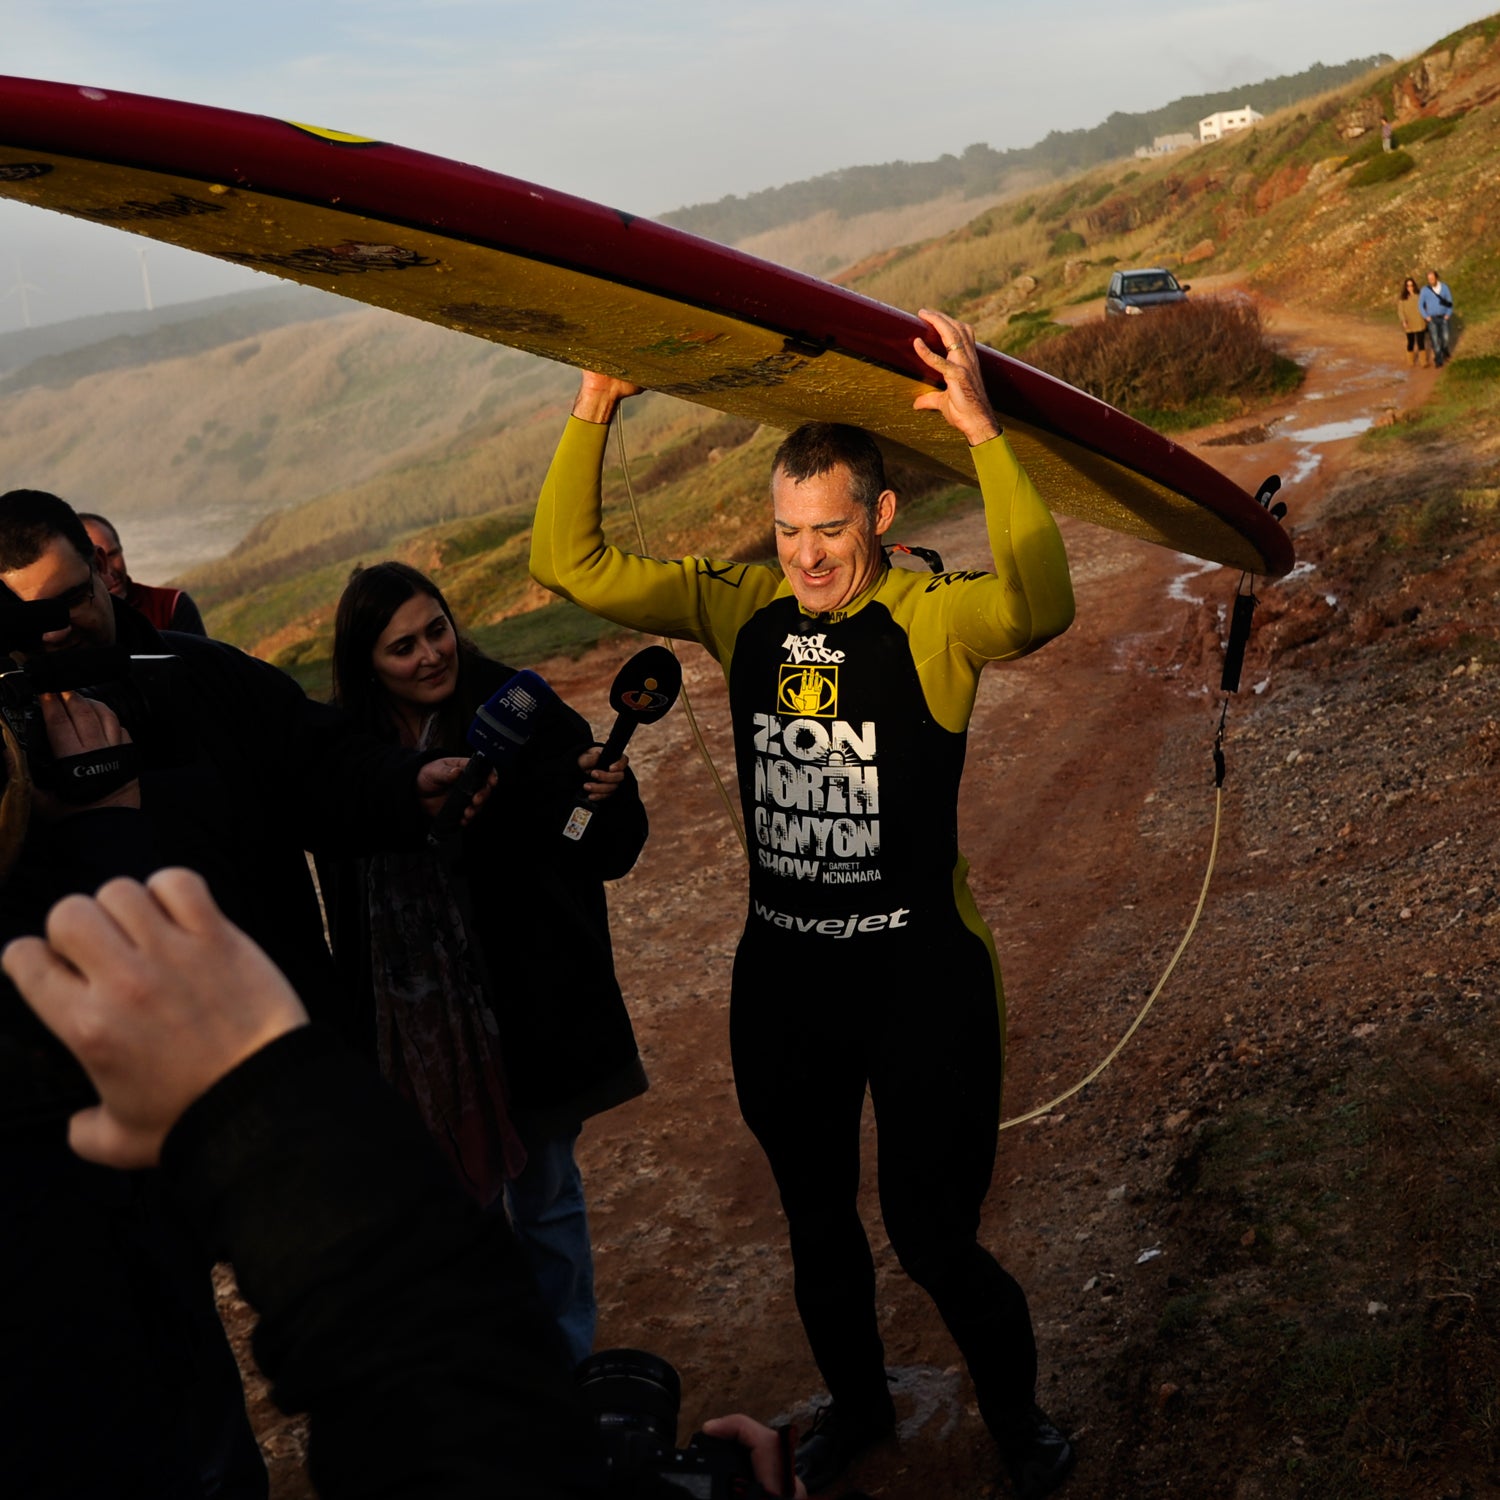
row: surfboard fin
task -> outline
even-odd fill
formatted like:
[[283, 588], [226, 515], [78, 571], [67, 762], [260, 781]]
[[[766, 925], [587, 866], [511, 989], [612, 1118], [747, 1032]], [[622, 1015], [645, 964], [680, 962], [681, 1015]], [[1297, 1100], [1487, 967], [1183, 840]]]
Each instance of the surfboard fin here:
[[1256, 495], [1256, 502], [1276, 520], [1281, 521], [1287, 514], [1287, 507], [1284, 502], [1270, 503], [1281, 487], [1281, 476], [1273, 474], [1264, 481]]

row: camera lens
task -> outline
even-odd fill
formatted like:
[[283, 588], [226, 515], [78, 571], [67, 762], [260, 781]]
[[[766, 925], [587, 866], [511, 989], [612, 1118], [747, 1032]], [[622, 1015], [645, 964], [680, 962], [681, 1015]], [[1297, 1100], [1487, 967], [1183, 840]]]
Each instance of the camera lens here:
[[675, 1448], [681, 1391], [679, 1375], [667, 1361], [642, 1350], [624, 1348], [600, 1351], [580, 1362], [573, 1376], [581, 1398], [606, 1440], [637, 1434], [649, 1435], [665, 1452]]

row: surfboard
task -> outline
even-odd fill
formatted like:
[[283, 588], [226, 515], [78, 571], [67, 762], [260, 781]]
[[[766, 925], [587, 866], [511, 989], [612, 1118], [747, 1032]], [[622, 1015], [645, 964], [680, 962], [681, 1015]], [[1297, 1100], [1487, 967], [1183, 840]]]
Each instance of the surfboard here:
[[[807, 419], [851, 422], [872, 432], [891, 456], [972, 484], [976, 478], [963, 438], [932, 412], [913, 412], [911, 402], [935, 378], [912, 351], [911, 340], [931, 333], [919, 318], [840, 287], [639, 217], [483, 169], [357, 136], [283, 120], [96, 88], [0, 77], [0, 195], [163, 241], [571, 364], [597, 369], [724, 412], [789, 430]], [[1277, 577], [1293, 565], [1291, 540], [1265, 507], [1197, 456], [1108, 405], [987, 347], [980, 355], [986, 386], [1018, 456], [1052, 510], [1215, 562]]]

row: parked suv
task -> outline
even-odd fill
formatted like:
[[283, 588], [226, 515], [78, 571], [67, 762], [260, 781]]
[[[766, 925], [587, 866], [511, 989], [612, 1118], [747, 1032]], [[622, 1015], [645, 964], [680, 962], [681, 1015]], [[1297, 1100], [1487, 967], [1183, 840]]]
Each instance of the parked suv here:
[[1150, 308], [1183, 302], [1190, 288], [1189, 284], [1180, 284], [1168, 270], [1159, 267], [1117, 271], [1112, 275], [1106, 294], [1105, 317], [1139, 314]]

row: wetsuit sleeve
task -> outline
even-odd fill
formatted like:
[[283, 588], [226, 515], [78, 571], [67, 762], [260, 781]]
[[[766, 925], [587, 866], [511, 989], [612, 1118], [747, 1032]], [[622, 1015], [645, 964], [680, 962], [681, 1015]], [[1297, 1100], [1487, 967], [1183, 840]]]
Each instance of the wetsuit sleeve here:
[[981, 660], [1013, 659], [1031, 653], [1067, 629], [1074, 617], [1074, 599], [1065, 549], [1054, 518], [1002, 435], [971, 450], [981, 487], [995, 576], [953, 591], [949, 628], [954, 639]]
[[754, 565], [712, 563], [691, 557], [667, 562], [630, 553], [606, 543], [602, 522], [601, 471], [609, 427], [570, 417], [542, 490], [534, 521], [530, 566], [533, 577], [546, 588], [609, 620], [641, 631], [700, 642], [722, 663], [727, 660], [734, 630], [762, 599], [775, 592], [777, 580], [771, 570]]

